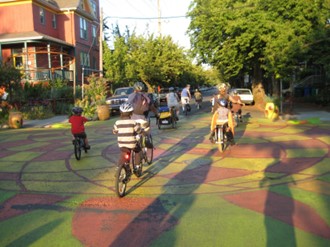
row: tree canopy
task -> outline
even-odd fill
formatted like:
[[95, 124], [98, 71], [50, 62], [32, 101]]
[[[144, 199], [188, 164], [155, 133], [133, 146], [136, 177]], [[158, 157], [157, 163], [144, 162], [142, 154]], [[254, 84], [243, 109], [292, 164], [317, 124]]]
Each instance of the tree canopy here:
[[107, 44], [104, 42], [104, 59], [105, 77], [116, 87], [132, 85], [139, 80], [145, 83], [151, 92], [156, 87], [166, 87], [175, 86], [182, 87], [189, 83], [196, 87], [199, 85], [208, 84], [211, 82], [207, 73], [203, 70], [201, 66], [194, 65], [192, 60], [187, 52], [181, 47], [174, 43], [170, 36], [159, 36], [149, 35], [145, 37], [141, 35], [129, 34], [129, 32], [122, 36], [118, 30], [114, 35], [114, 49], [110, 50]]
[[[329, 0], [211, 0], [193, 0], [188, 13], [191, 19], [188, 31], [191, 38], [193, 53], [197, 58], [199, 62], [207, 63], [216, 67], [227, 81], [249, 73], [257, 83], [266, 77], [277, 79], [291, 75], [298, 63], [319, 55], [317, 61], [324, 65], [329, 64], [329, 46], [324, 43], [329, 44], [329, 23], [330, 17]], [[321, 41], [325, 46], [319, 47], [316, 56], [315, 45], [311, 45], [316, 41]]]

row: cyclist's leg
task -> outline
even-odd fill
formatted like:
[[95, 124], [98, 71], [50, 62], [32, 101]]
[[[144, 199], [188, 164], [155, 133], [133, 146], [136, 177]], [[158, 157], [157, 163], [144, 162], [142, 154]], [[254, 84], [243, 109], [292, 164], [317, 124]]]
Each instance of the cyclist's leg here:
[[[139, 165], [141, 161], [142, 151], [140, 145], [141, 144], [137, 144], [136, 146], [137, 147], [132, 150], [135, 152], [134, 158], [135, 157], [134, 163], [135, 165]], [[134, 170], [137, 168], [133, 167]]]

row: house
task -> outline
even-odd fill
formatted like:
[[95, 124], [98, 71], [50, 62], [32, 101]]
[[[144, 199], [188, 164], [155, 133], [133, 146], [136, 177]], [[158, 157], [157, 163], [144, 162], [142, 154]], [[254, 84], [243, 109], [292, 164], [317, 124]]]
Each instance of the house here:
[[10, 63], [22, 70], [23, 77], [29, 81], [45, 81], [56, 78], [66, 79], [75, 85], [82, 83], [83, 73], [90, 71], [99, 71], [99, 56], [99, 33], [100, 27], [99, 4], [99, 0], [0, 0], [0, 62], [5, 63]]

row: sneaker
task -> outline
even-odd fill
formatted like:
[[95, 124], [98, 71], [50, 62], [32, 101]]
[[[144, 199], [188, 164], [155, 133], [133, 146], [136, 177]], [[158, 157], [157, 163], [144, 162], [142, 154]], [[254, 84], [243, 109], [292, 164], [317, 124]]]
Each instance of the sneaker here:
[[234, 140], [232, 139], [230, 142], [231, 147], [232, 146], [236, 144]]
[[210, 142], [213, 144], [215, 143], [214, 134], [215, 133], [211, 133], [209, 137]]
[[85, 145], [85, 148], [89, 150], [91, 147], [90, 145]]

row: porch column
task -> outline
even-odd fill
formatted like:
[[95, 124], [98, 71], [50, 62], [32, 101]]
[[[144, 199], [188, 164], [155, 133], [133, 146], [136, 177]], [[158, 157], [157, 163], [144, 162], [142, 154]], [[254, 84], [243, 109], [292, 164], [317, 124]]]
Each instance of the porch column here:
[[50, 77], [51, 80], [53, 78], [53, 74], [51, 68], [52, 68], [51, 61], [50, 46], [50, 44], [47, 44], [47, 48], [48, 60], [48, 65]]

